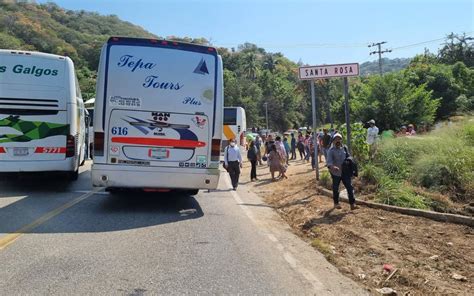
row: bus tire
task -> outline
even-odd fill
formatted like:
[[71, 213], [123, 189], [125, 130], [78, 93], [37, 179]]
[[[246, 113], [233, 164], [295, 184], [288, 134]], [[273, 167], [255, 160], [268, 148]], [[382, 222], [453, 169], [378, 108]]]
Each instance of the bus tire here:
[[199, 189], [194, 189], [190, 190], [186, 190], [188, 191], [186, 193], [192, 196], [197, 195], [199, 193]]

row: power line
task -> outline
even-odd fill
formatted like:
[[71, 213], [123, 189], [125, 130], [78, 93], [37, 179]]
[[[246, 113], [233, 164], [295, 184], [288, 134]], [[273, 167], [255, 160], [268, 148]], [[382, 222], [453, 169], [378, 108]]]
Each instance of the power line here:
[[[393, 48], [392, 49], [392, 50], [396, 50], [408, 48], [415, 47], [421, 45], [430, 43], [439, 41], [443, 41], [447, 39], [447, 37], [443, 37], [441, 38], [440, 38], [424, 41], [416, 43], [406, 45]], [[468, 35], [470, 34], [474, 32], [474, 31], [469, 31], [471, 32], [469, 32], [464, 33]]]
[[[364, 43], [349, 44], [325, 43], [303, 43], [301, 44], [260, 44], [256, 45], [259, 47], [266, 48], [361, 48], [366, 46], [366, 44]], [[243, 44], [220, 44], [216, 46], [225, 47], [233, 47], [238, 46]]]
[[381, 50], [381, 45], [388, 43], [385, 41], [382, 42], [374, 43], [370, 45], [368, 45], [369, 48], [375, 46], [379, 47], [378, 48], [378, 50], [371, 52], [370, 51], [370, 55], [374, 54], [378, 54], [379, 58], [379, 71], [381, 76], [383, 75], [382, 68], [382, 55], [383, 53], [387, 53], [392, 51], [391, 49], [387, 50]]

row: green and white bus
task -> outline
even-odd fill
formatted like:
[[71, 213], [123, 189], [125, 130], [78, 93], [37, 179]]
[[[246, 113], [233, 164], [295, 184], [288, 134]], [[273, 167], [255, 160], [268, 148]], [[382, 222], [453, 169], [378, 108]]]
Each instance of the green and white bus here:
[[78, 179], [78, 169], [85, 159], [85, 136], [84, 105], [72, 60], [68, 57], [36, 52], [9, 50], [0, 50], [0, 173], [57, 171], [64, 172], [73, 180]]

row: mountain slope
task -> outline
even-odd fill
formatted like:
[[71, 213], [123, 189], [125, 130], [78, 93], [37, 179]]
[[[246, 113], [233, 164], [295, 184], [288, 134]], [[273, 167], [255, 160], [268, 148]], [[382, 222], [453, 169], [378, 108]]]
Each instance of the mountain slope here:
[[[393, 72], [401, 70], [407, 67], [411, 59], [409, 58], [398, 58], [392, 59], [386, 58], [382, 58], [382, 67], [383, 73]], [[379, 74], [379, 68], [378, 59], [370, 62], [365, 62], [360, 65], [360, 72], [362, 76], [365, 76], [373, 74]]]
[[87, 99], [95, 96], [95, 80], [101, 48], [105, 41], [111, 36], [122, 36], [152, 38], [158, 37], [138, 26], [121, 20], [115, 15], [104, 16], [94, 12], [74, 11], [64, 9], [53, 3], [42, 4], [28, 3], [0, 0], [0, 49], [19, 49], [44, 52], [68, 56], [74, 61], [83, 96]]
[[38, 5], [25, 3], [9, 4], [2, 1], [0, 5], [0, 38], [0, 48], [33, 50], [69, 56], [73, 59], [78, 68], [85, 67], [91, 70], [96, 70], [100, 48], [110, 35], [142, 37], [157, 37], [140, 27], [121, 20], [116, 15], [104, 16], [91, 12], [66, 10], [52, 3]]

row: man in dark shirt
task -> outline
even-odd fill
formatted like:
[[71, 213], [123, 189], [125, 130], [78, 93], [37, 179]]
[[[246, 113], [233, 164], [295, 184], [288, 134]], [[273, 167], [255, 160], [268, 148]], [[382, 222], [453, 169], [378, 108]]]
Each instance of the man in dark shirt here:
[[322, 151], [325, 158], [326, 163], [327, 161], [327, 153], [330, 147], [331, 143], [331, 135], [329, 134], [327, 129], [323, 129], [322, 146]]
[[351, 210], [356, 209], [355, 202], [354, 191], [351, 180], [351, 176], [344, 173], [342, 169], [342, 165], [346, 157], [346, 150], [342, 143], [342, 134], [336, 133], [333, 138], [333, 146], [329, 149], [327, 153], [328, 157], [327, 162], [327, 166], [330, 172], [332, 178], [333, 186], [332, 185], [333, 193], [334, 207], [340, 210], [341, 206], [339, 204], [339, 187], [341, 180], [347, 190]]
[[294, 133], [291, 133], [291, 160], [297, 159], [296, 158], [296, 140], [294, 136]]

